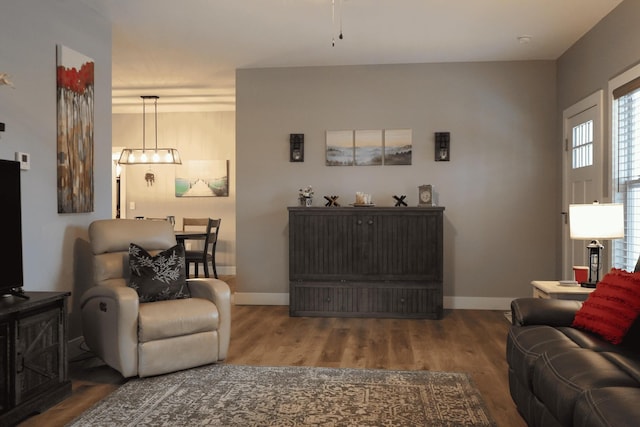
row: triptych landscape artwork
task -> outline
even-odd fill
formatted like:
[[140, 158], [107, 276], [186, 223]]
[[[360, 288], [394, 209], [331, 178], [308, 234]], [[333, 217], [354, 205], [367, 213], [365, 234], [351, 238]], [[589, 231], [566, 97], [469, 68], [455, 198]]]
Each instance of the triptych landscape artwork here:
[[389, 129], [385, 130], [360, 130], [326, 131], [326, 166], [367, 166], [390, 165], [411, 165], [412, 155], [412, 129]]

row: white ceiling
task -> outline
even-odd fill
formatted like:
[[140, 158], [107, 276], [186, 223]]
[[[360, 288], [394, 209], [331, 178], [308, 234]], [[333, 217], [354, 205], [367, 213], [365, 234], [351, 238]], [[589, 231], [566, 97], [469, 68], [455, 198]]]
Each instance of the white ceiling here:
[[[567, 49], [623, 0], [161, 0], [60, 0], [68, 3], [83, 2], [113, 23], [113, 112], [139, 112], [141, 107], [140, 95], [160, 95], [159, 111], [203, 110], [210, 111], [235, 109], [235, 70], [239, 68], [475, 61], [555, 60]], [[518, 36], [531, 36], [530, 43], [520, 43]], [[341, 20], [344, 39], [338, 39]], [[335, 2], [335, 19], [332, 19], [332, 3]]]

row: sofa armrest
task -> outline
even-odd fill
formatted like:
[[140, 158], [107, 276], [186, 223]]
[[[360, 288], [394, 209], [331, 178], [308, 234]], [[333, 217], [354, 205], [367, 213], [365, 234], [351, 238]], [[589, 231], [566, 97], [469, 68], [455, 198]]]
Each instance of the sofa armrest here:
[[575, 314], [582, 304], [580, 301], [552, 299], [534, 298], [519, 298], [511, 301], [512, 324], [520, 326], [533, 325], [547, 325], [556, 327], [561, 326], [569, 326], [572, 324]]
[[212, 278], [195, 278], [187, 280], [191, 296], [195, 298], [203, 298], [212, 301], [217, 307], [219, 314], [219, 326], [218, 330], [219, 342], [219, 359], [224, 360], [227, 356], [230, 340], [231, 318], [231, 311], [230, 288], [224, 281]]
[[124, 286], [108, 286], [98, 285], [87, 290], [81, 297], [80, 306], [83, 322], [83, 333], [85, 341], [91, 350], [108, 364], [116, 369], [125, 377], [137, 376], [138, 358], [137, 346], [139, 298], [137, 293], [134, 289]]

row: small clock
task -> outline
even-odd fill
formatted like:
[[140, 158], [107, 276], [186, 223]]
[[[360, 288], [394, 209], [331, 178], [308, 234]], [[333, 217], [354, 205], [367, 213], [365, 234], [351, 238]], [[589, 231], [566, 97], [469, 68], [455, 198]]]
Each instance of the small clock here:
[[418, 207], [428, 207], [433, 206], [433, 196], [432, 185], [422, 185], [418, 187], [418, 198], [419, 200]]

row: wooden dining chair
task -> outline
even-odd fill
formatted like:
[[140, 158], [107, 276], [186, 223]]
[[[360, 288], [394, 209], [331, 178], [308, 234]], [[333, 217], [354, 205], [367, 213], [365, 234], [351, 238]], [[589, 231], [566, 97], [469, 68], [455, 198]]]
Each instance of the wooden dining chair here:
[[183, 231], [187, 231], [189, 227], [205, 227], [205, 236], [196, 239], [205, 241], [201, 249], [185, 250], [185, 257], [187, 272], [191, 263], [195, 263], [195, 277], [199, 277], [199, 264], [202, 263], [204, 269], [205, 277], [210, 277], [209, 273], [208, 264], [211, 263], [215, 279], [218, 277], [215, 258], [217, 242], [220, 227], [221, 219], [203, 218], [183, 218]]

